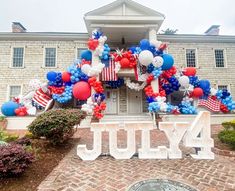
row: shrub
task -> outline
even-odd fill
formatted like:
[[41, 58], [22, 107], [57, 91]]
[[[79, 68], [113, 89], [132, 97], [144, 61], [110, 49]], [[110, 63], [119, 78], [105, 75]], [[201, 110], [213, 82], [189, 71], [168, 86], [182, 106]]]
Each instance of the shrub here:
[[227, 130], [235, 130], [235, 120], [230, 120], [232, 121], [224, 122], [223, 121], [222, 126]]
[[85, 118], [86, 116], [85, 112], [75, 109], [65, 110], [67, 109], [58, 109], [56, 110], [51, 110], [40, 115], [28, 126], [29, 130], [36, 138], [44, 137], [49, 140], [52, 144], [56, 145], [57, 144], [62, 143], [74, 135], [74, 126], [80, 124], [81, 120]]
[[11, 142], [16, 140], [20, 137], [17, 135], [10, 134], [5, 131], [1, 129], [0, 130], [0, 141], [7, 142]]
[[225, 130], [221, 131], [218, 135], [218, 137], [221, 141], [222, 142], [228, 144], [234, 151], [235, 147], [235, 130]]
[[18, 144], [23, 146], [27, 146], [31, 145], [31, 141], [30, 138], [25, 137], [21, 137], [23, 138], [20, 138], [13, 142], [14, 144]]
[[0, 146], [0, 177], [4, 177], [17, 176], [24, 172], [25, 170], [33, 160], [34, 158], [32, 154], [24, 150], [24, 149], [21, 145], [13, 144], [7, 144], [9, 145], [4, 145]]
[[0, 116], [0, 122], [5, 120], [5, 117], [4, 116]]

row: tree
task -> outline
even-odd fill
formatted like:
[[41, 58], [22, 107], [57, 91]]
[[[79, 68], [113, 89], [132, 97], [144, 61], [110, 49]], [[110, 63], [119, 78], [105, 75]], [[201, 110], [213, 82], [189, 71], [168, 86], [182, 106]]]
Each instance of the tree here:
[[166, 30], [162, 30], [162, 33], [165, 34], [169, 35], [172, 34], [176, 34], [178, 30], [179, 29], [173, 29], [167, 28]]

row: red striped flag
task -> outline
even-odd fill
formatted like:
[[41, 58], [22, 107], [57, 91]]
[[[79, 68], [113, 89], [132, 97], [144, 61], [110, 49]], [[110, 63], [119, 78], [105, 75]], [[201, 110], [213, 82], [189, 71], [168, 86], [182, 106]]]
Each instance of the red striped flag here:
[[219, 112], [220, 110], [220, 104], [221, 104], [219, 100], [218, 100], [212, 96], [209, 96], [207, 100], [203, 99], [200, 99], [198, 103], [198, 106], [204, 107], [211, 111], [215, 112]]
[[34, 95], [33, 100], [34, 101], [40, 105], [40, 106], [45, 107], [46, 107], [46, 106], [51, 99], [52, 99], [47, 93], [43, 92], [43, 91], [40, 87], [40, 89], [36, 91]]
[[117, 81], [118, 78], [116, 73], [115, 70], [115, 63], [114, 59], [111, 58], [109, 61], [109, 65], [105, 67], [104, 68], [102, 72], [101, 73], [101, 80], [104, 81]]

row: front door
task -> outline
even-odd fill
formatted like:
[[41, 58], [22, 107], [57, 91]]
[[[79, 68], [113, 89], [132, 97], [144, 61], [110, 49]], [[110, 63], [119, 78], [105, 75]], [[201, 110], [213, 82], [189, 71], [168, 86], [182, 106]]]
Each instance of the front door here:
[[138, 114], [142, 113], [142, 91], [137, 91], [128, 89], [128, 113], [131, 114]]
[[105, 93], [106, 97], [105, 102], [106, 100], [106, 107], [107, 105], [105, 113], [108, 114], [117, 114], [117, 108], [118, 94], [117, 90], [112, 90], [106, 89]]

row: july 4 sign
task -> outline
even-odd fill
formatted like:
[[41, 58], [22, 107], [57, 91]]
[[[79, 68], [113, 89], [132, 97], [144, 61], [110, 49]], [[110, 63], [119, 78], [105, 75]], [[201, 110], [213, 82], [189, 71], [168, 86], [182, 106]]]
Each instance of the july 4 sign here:
[[[159, 129], [165, 133], [167, 138], [169, 141], [169, 149], [165, 146], [160, 146], [156, 148], [151, 148], [150, 143], [150, 131], [155, 128], [152, 123], [148, 122], [133, 123], [129, 122], [120, 125], [119, 123], [95, 123], [91, 125], [91, 130], [93, 133], [93, 150], [88, 150], [85, 145], [78, 145], [77, 150], [77, 155], [83, 160], [94, 160], [101, 154], [102, 150], [102, 132], [105, 131], [109, 132], [109, 145], [110, 155], [117, 159], [130, 159], [136, 152], [135, 131], [141, 130], [141, 147], [138, 151], [138, 155], [140, 159], [177, 159], [182, 158], [182, 152], [179, 148], [179, 144], [182, 139], [185, 147], [199, 148], [199, 151], [195, 154], [191, 154], [192, 157], [196, 159], [214, 159], [214, 153], [210, 150], [214, 146], [214, 142], [211, 137], [210, 126], [210, 112], [200, 112], [196, 117], [194, 121], [190, 124], [187, 122], [160, 122]], [[127, 133], [127, 147], [121, 149], [117, 147], [117, 133], [120, 129], [124, 129]]]

